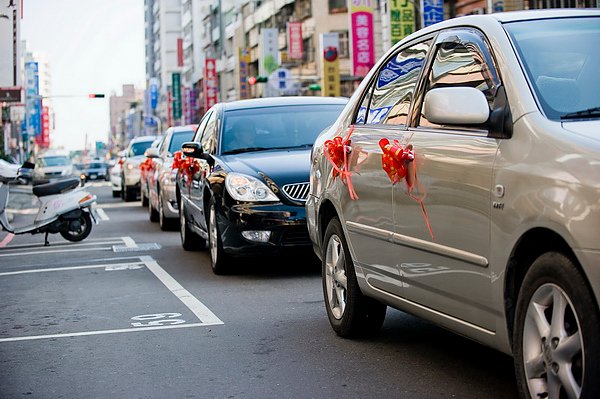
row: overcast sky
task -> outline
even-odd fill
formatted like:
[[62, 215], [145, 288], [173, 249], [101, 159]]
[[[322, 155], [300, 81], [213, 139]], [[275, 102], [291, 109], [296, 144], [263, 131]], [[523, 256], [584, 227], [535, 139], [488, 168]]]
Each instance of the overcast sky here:
[[[21, 22], [21, 38], [27, 42], [27, 50], [34, 53], [42, 53], [49, 62], [52, 76], [52, 100], [55, 116], [55, 129], [51, 145], [56, 148], [63, 147], [71, 150], [83, 149], [87, 134], [88, 147], [92, 147], [96, 140], [107, 142], [109, 127], [108, 97], [113, 92], [120, 96], [122, 84], [134, 84], [141, 88], [145, 85], [144, 8], [144, 0], [23, 0], [23, 18]], [[106, 99], [88, 99], [88, 93], [105, 93]]]

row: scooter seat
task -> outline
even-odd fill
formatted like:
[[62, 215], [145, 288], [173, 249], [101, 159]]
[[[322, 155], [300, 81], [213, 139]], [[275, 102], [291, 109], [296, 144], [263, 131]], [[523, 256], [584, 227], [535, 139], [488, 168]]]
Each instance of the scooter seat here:
[[63, 193], [72, 189], [76, 187], [80, 184], [80, 179], [76, 178], [70, 178], [55, 182], [37, 185], [33, 187], [32, 191], [35, 196], [40, 197], [57, 194]]

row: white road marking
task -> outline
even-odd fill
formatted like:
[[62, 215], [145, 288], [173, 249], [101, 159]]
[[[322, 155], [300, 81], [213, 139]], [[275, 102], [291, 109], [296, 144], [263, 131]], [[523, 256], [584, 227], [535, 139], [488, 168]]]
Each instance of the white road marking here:
[[110, 219], [104, 210], [100, 208], [99, 207], [96, 211], [101, 220], [106, 221], [110, 220]]
[[212, 325], [225, 324], [201, 302], [185, 289], [172, 277], [150, 256], [141, 256], [140, 258], [145, 264], [148, 269], [176, 296], [204, 323], [207, 323]]
[[97, 251], [101, 251], [108, 250], [112, 251], [112, 247], [104, 247], [84, 248], [70, 249], [48, 250], [42, 249], [48, 247], [39, 247], [36, 251], [28, 252], [12, 253], [0, 254], [0, 257], [20, 256], [35, 255], [41, 255], [50, 253], [73, 252]]
[[136, 207], [140, 207], [140, 205], [139, 201], [137, 202], [126, 202], [106, 203], [100, 203], [95, 206], [98, 208], [102, 208], [106, 209], [111, 208], [121, 208]]
[[85, 269], [100, 268], [105, 268], [106, 271], [108, 267], [115, 268], [111, 270], [126, 270], [125, 268], [121, 269], [116, 269], [119, 267], [132, 267], [136, 265], [142, 268], [144, 263], [140, 261], [137, 262], [133, 262], [113, 264], [84, 265], [78, 266], [67, 267], [53, 268], [33, 269], [10, 272], [6, 272], [0, 273], [0, 276], [4, 276], [24, 274], [39, 273], [57, 271], [64, 271]]
[[137, 245], [133, 239], [131, 237], [127, 236], [125, 237], [121, 237], [122, 241], [124, 242], [125, 246], [132, 248], [137, 247]]
[[76, 243], [76, 244], [68, 242], [51, 242], [49, 247], [44, 247], [43, 243], [31, 244], [24, 244], [12, 245], [6, 248], [1, 252], [4, 252], [21, 248], [35, 248], [37, 249], [50, 248], [54, 249], [62, 247], [68, 247], [70, 248], [84, 246], [101, 245], [122, 243], [124, 241], [120, 238], [122, 237], [118, 237], [114, 239], [109, 238], [99, 239], [95, 239], [95, 243], [89, 241], [94, 241], [93, 239], [89, 239], [84, 242]]
[[127, 328], [123, 329], [103, 330], [72, 333], [54, 334], [33, 336], [29, 336], [6, 338], [1, 338], [0, 342], [8, 342], [21, 341], [36, 340], [54, 338], [75, 337], [82, 336], [99, 335], [121, 333], [126, 333], [143, 331], [156, 330], [176, 329], [180, 328], [203, 327], [212, 325], [223, 324], [222, 322], [220, 323], [201, 323], [183, 324], [168, 326], [145, 327]]

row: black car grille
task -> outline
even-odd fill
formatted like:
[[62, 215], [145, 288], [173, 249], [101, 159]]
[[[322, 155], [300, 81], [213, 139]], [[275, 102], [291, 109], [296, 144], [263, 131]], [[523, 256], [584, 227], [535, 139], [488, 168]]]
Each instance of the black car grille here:
[[308, 182], [304, 183], [300, 183], [284, 185], [283, 187], [283, 191], [287, 196], [293, 200], [300, 201], [306, 201], [308, 197], [309, 191], [309, 183]]
[[281, 237], [281, 246], [286, 246], [310, 245], [311, 241], [306, 226], [297, 228], [291, 229], [284, 231]]

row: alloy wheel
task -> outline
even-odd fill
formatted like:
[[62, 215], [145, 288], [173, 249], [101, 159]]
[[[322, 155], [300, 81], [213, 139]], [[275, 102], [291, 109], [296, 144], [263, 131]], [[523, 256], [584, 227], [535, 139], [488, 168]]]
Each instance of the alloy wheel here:
[[333, 316], [338, 320], [342, 318], [346, 307], [347, 281], [345, 267], [345, 257], [343, 247], [339, 237], [336, 235], [332, 235], [329, 240], [327, 246], [325, 264], [325, 282], [327, 302]]

